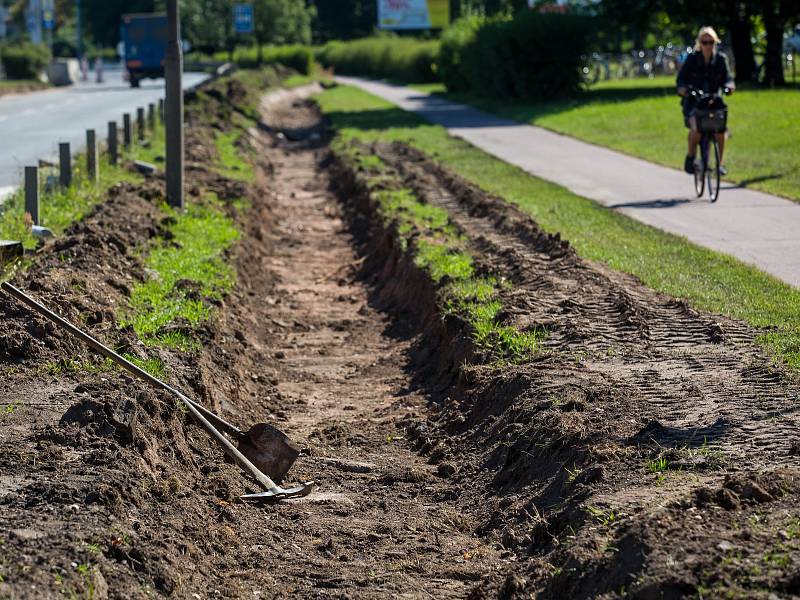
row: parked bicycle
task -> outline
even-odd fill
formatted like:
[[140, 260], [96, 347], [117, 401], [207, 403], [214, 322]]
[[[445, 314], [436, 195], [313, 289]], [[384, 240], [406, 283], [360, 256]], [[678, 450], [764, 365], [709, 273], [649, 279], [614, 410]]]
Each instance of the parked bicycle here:
[[[717, 135], [726, 131], [727, 117], [727, 107], [718, 93], [707, 93], [695, 88], [690, 88], [688, 93], [696, 99], [696, 107], [692, 113], [696, 120], [697, 130], [701, 135], [699, 146], [700, 152], [695, 162], [694, 175], [695, 191], [699, 199], [707, 191], [709, 199], [712, 203], [716, 202], [719, 196], [721, 176], [721, 168], [720, 153], [717, 141]], [[730, 93], [730, 89], [726, 87], [723, 92], [726, 96]]]

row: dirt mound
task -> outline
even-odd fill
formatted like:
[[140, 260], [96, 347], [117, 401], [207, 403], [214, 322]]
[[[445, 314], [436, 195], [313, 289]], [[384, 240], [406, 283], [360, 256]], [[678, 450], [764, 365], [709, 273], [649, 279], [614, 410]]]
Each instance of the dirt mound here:
[[[164, 216], [150, 200], [163, 195], [163, 188], [157, 181], [137, 186], [121, 183], [109, 189], [108, 199], [82, 221], [71, 226], [63, 236], [47, 243], [37, 253], [35, 267], [22, 272], [11, 282], [32, 294], [50, 308], [73, 322], [88, 324], [96, 332], [110, 341], [117, 339], [135, 346], [131, 337], [117, 333], [115, 313], [126, 303], [134, 284], [147, 278], [140, 261], [131, 251], [144, 246], [161, 233], [160, 223]], [[89, 355], [84, 346], [3, 294], [0, 298], [0, 317], [8, 326], [0, 341], [0, 361], [11, 364], [53, 366], [60, 361], [81, 359]]]
[[[633, 589], [636, 596], [693, 594], [726, 581], [726, 565], [704, 550], [710, 536], [693, 537], [693, 527], [675, 528], [669, 541], [654, 533], [665, 517], [658, 508], [665, 497], [675, 506], [689, 506], [721, 540], [733, 522], [744, 523], [769, 498], [784, 508], [797, 500], [796, 477], [794, 457], [798, 387], [794, 377], [773, 364], [754, 343], [759, 332], [720, 316], [699, 313], [682, 301], [652, 292], [633, 278], [580, 259], [564, 240], [542, 231], [530, 217], [500, 199], [492, 197], [404, 144], [374, 145], [370, 150], [386, 167], [377, 175], [340, 159], [342, 199], [352, 208], [353, 227], [367, 236], [365, 269], [376, 281], [382, 307], [399, 306], [418, 320], [427, 337], [416, 353], [422, 371], [437, 370], [441, 381], [456, 381], [455, 390], [434, 385], [434, 396], [441, 398], [427, 422], [410, 424], [408, 435], [433, 464], [460, 465], [451, 480], [459, 486], [480, 479], [469, 504], [480, 506], [478, 534], [494, 534], [527, 565], [507, 580], [496, 580], [483, 590], [504, 594], [519, 588], [555, 597], [613, 596]], [[507, 279], [512, 284], [502, 293], [503, 325], [546, 330], [547, 336], [534, 362], [502, 368], [486, 363], [472, 343], [469, 324], [440, 316], [446, 312], [437, 302], [437, 290], [415, 265], [412, 251], [400, 241], [397, 231], [377, 218], [372, 191], [375, 180], [383, 187], [411, 189], [421, 201], [446, 210], [453, 226], [469, 240], [478, 270]], [[762, 585], [791, 586], [791, 568], [735, 579], [732, 589], [755, 591]], [[679, 551], [694, 553], [695, 563], [681, 577], [655, 567], [655, 557]], [[741, 563], [758, 563], [766, 546], [753, 544], [742, 554]], [[800, 558], [794, 542], [786, 548], [787, 557]], [[720, 518], [719, 505], [737, 514]], [[687, 509], [661, 508], [668, 514]]]

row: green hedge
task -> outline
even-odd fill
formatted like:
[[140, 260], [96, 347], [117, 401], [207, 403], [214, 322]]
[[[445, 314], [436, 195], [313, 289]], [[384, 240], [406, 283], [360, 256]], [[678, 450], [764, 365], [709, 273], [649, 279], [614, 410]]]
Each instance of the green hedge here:
[[581, 86], [580, 69], [583, 55], [587, 53], [590, 24], [587, 18], [576, 15], [548, 14], [527, 11], [512, 18], [487, 19], [471, 17], [457, 21], [443, 35], [441, 52], [439, 56], [439, 69], [443, 81], [449, 90], [506, 99], [552, 98], [577, 93]]
[[51, 58], [50, 52], [46, 46], [25, 42], [20, 44], [0, 46], [0, 57], [7, 79], [37, 79], [47, 66]]
[[316, 58], [325, 68], [333, 68], [337, 73], [378, 78], [387, 78], [419, 83], [439, 81], [436, 72], [436, 65], [439, 49], [439, 42], [434, 40], [421, 40], [404, 37], [373, 37], [344, 42], [330, 42], [316, 51]]
[[[244, 68], [252, 68], [269, 64], [281, 64], [307, 76], [313, 72], [314, 62], [313, 50], [309, 46], [297, 45], [287, 45], [283, 46], [263, 46], [261, 60], [259, 60], [258, 48], [254, 46], [239, 48], [234, 52], [234, 62]], [[228, 61], [228, 52], [219, 52], [213, 57], [220, 61]]]

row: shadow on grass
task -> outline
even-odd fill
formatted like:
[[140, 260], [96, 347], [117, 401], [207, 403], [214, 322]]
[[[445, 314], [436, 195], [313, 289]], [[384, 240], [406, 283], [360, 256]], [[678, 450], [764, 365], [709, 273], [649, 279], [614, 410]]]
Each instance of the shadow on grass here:
[[503, 101], [469, 94], [442, 92], [435, 92], [431, 94], [440, 98], [474, 106], [505, 117], [524, 122], [535, 122], [536, 119], [574, 109], [588, 104], [626, 102], [644, 98], [651, 98], [669, 96], [675, 96], [677, 101], [676, 87], [672, 84], [661, 86], [649, 86], [617, 88], [597, 88], [587, 90], [575, 97], [550, 100], [507, 100]]
[[410, 113], [398, 108], [356, 111], [332, 111], [325, 114], [337, 129], [382, 130], [393, 128], [413, 128], [425, 125], [414, 113]]

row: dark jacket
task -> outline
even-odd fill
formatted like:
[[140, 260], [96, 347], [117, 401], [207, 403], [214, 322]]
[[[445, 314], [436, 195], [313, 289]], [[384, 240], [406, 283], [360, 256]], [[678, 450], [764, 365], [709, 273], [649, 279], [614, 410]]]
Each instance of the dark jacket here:
[[731, 80], [726, 56], [716, 51], [707, 65], [700, 50], [689, 55], [679, 71], [677, 78], [677, 84], [678, 88], [691, 86], [707, 93], [716, 93]]

